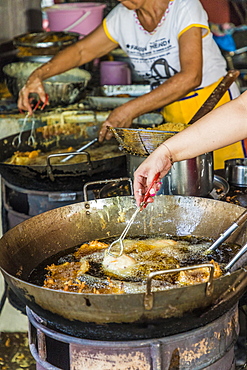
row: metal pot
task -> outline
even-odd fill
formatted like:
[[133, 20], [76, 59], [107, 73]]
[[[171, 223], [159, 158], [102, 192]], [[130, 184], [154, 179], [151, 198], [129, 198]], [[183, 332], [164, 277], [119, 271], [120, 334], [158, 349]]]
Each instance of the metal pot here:
[[[246, 289], [247, 279], [246, 269], [239, 268], [213, 281], [209, 291], [207, 283], [200, 284], [151, 293], [152, 306], [145, 305], [147, 294], [140, 293], [130, 294], [88, 294], [59, 291], [44, 288], [28, 282], [28, 276], [38, 265], [49, 257], [90, 240], [119, 236], [136, 208], [134, 198], [128, 197], [116, 197], [80, 203], [59, 208], [41, 214], [21, 223], [4, 234], [0, 241], [0, 264], [1, 270], [9, 286], [21, 300], [53, 328], [73, 335], [100, 340], [126, 340], [136, 338], [150, 338], [166, 336], [196, 328], [212, 321], [224, 313], [238, 301]], [[229, 203], [196, 197], [174, 196], [159, 195], [144, 211], [139, 213], [129, 232], [130, 236], [165, 234], [174, 235], [190, 235], [216, 239], [221, 231], [225, 230], [243, 212], [243, 208]], [[247, 234], [242, 226], [228, 240], [243, 245], [247, 240]], [[245, 260], [239, 264], [245, 266]], [[122, 221], [113, 222], [118, 219]]]
[[[88, 84], [91, 78], [91, 74], [86, 70], [78, 68], [75, 68], [61, 74], [51, 77], [43, 82], [44, 88], [49, 97], [49, 103], [50, 107], [56, 107], [59, 105], [66, 105], [73, 104], [80, 101], [85, 94], [84, 91]], [[4, 66], [3, 69], [7, 86], [16, 101], [17, 101], [19, 92], [26, 82], [29, 76], [34, 70], [42, 65], [42, 63], [32, 62], [16, 62]]]
[[56, 31], [50, 32], [45, 31], [45, 32], [26, 33], [13, 38], [13, 43], [15, 47], [19, 48], [19, 57], [32, 56], [38, 56], [55, 55], [60, 50], [74, 43], [79, 40], [80, 34], [75, 32], [54, 32]]
[[239, 187], [246, 187], [247, 185], [247, 159], [245, 158], [237, 158], [235, 159], [226, 160], [225, 163], [225, 175], [227, 180], [231, 185]]
[[[162, 185], [159, 194], [172, 195], [201, 196], [207, 196], [212, 191], [214, 178], [213, 159], [213, 155], [211, 151], [210, 153], [206, 153], [195, 158], [174, 163], [167, 175], [162, 180]], [[129, 154], [127, 156], [127, 167], [129, 175], [133, 180], [133, 173], [137, 168], [146, 158]]]

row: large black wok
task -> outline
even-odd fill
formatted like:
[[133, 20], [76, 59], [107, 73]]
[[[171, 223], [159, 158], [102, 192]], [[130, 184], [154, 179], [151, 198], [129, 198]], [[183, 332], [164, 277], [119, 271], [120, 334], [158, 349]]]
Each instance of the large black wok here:
[[31, 151], [35, 149], [41, 149], [44, 153], [59, 148], [80, 147], [88, 141], [97, 136], [97, 131], [100, 126], [90, 125], [85, 129], [85, 136], [65, 135], [54, 136], [48, 139], [44, 139], [43, 134], [35, 130], [36, 143], [35, 147], [28, 145], [27, 141], [32, 131], [26, 131], [22, 133], [21, 140], [21, 144], [18, 148], [12, 144], [14, 139], [17, 135], [15, 134], [0, 140], [0, 173], [6, 181], [13, 185], [27, 189], [43, 191], [55, 191], [68, 190], [80, 191], [86, 182], [101, 180], [107, 178], [113, 178], [127, 175], [126, 162], [126, 156], [120, 154], [111, 158], [91, 161], [90, 157], [83, 153], [83, 162], [73, 164], [65, 163], [57, 165], [52, 165], [52, 159], [50, 167], [48, 164], [42, 166], [38, 165], [17, 165], [2, 163], [7, 159], [11, 157], [16, 151]]
[[[118, 236], [135, 210], [135, 203], [133, 197], [117, 197], [80, 203], [52, 210], [23, 222], [4, 234], [0, 241], [0, 266], [6, 280], [10, 287], [24, 303], [48, 323], [49, 327], [74, 335], [92, 339], [115, 340], [161, 337], [181, 332], [204, 325], [222, 315], [238, 301], [245, 291], [247, 283], [247, 272], [243, 267], [228, 273], [213, 282], [212, 292], [207, 292], [207, 283], [154, 292], [152, 308], [145, 306], [145, 294], [87, 294], [50, 290], [27, 282], [30, 272], [45, 259], [59, 252], [90, 240]], [[155, 202], [139, 214], [128, 234], [133, 236], [166, 233], [173, 235], [192, 235], [216, 239], [245, 209], [239, 206], [214, 200], [194, 197], [172, 196], [156, 196]], [[229, 240], [243, 245], [247, 239], [247, 235], [242, 226]]]

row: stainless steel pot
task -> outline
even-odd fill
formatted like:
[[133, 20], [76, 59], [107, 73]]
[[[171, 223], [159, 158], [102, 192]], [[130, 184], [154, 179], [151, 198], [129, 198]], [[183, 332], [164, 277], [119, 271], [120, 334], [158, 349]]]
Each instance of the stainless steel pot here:
[[[49, 103], [50, 107], [56, 107], [59, 105], [66, 105], [73, 104], [81, 100], [84, 95], [84, 92], [91, 78], [91, 74], [86, 70], [78, 68], [74, 68], [70, 70], [58, 75], [51, 77], [43, 82], [44, 87], [46, 92], [49, 96]], [[23, 87], [28, 77], [34, 70], [42, 65], [42, 63], [28, 62], [15, 62], [4, 66], [3, 68], [3, 72], [5, 76], [5, 80], [8, 88], [16, 101], [20, 90]]]
[[247, 185], [247, 158], [237, 158], [235, 159], [226, 160], [225, 163], [225, 174], [226, 178], [230, 185], [236, 186], [239, 187], [246, 187]]
[[[172, 195], [201, 196], [207, 196], [212, 191], [214, 178], [213, 159], [213, 155], [212, 152], [206, 153], [195, 158], [174, 163], [171, 169], [168, 173], [162, 180], [162, 185], [159, 194]], [[127, 156], [127, 169], [130, 177], [133, 179], [134, 170], [146, 159], [142, 157], [129, 154]]]

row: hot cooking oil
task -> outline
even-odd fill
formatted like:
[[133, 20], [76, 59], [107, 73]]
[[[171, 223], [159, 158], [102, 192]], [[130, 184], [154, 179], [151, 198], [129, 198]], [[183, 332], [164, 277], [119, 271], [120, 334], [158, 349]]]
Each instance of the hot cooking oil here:
[[[212, 244], [212, 240], [189, 236], [180, 237], [176, 236], [154, 236], [150, 237], [143, 237], [128, 239], [124, 239], [124, 254], [129, 258], [133, 259], [134, 263], [132, 264], [128, 274], [126, 274], [126, 268], [120, 264], [116, 270], [106, 267], [103, 262], [108, 247], [111, 243], [111, 239], [87, 242], [81, 245], [48, 258], [33, 270], [29, 277], [29, 282], [42, 286], [54, 289], [103, 294], [104, 293], [115, 293], [120, 294], [126, 292], [126, 290], [136, 292], [142, 290], [148, 276], [152, 272], [161, 271], [205, 263], [209, 263], [212, 259], [221, 265], [224, 266], [235, 253], [239, 249], [238, 245], [224, 243], [218, 250], [214, 251], [210, 254], [202, 253]], [[179, 273], [162, 274], [155, 280], [159, 280], [158, 287], [162, 283], [164, 288], [177, 285], [179, 281]], [[204, 275], [205, 271], [200, 271], [200, 276]], [[113, 263], [117, 260], [113, 257]], [[198, 281], [198, 273], [196, 278]]]

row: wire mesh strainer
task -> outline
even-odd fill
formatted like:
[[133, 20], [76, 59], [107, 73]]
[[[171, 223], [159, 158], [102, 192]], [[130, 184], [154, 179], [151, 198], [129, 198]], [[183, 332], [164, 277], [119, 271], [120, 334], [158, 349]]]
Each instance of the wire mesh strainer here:
[[152, 153], [156, 148], [166, 140], [171, 137], [175, 135], [179, 131], [167, 131], [155, 130], [143, 129], [123, 128], [119, 128], [108, 126], [108, 127], [114, 135], [117, 140], [121, 146], [123, 150], [130, 154], [145, 157]]

